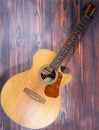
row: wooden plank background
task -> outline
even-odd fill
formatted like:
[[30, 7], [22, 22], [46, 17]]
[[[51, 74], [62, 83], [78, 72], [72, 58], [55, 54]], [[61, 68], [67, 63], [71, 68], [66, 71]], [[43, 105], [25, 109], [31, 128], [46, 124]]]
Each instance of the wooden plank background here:
[[[19, 72], [24, 71], [28, 69], [32, 66], [32, 62], [33, 56], [37, 50], [44, 48], [52, 50], [58, 52], [63, 43], [70, 35], [73, 29], [77, 24], [79, 20], [80, 11], [84, 5], [90, 1], [90, 0], [0, 0], [0, 91], [7, 79]], [[72, 81], [62, 89], [61, 93], [62, 97], [62, 104], [60, 113], [56, 121], [53, 124], [41, 130], [99, 130], [99, 35], [99, 13], [98, 11], [92, 24], [88, 27], [86, 35], [82, 36], [78, 41], [80, 43], [77, 47], [76, 43], [71, 53], [72, 56], [70, 60], [66, 60], [63, 64], [67, 64], [67, 71], [71, 73], [73, 77]], [[0, 105], [0, 130], [29, 130], [24, 128], [23, 128], [12, 121], [6, 116]], [[92, 2], [99, 8], [99, 0], [92, 0]], [[74, 49], [76, 47], [75, 53], [73, 55]]]

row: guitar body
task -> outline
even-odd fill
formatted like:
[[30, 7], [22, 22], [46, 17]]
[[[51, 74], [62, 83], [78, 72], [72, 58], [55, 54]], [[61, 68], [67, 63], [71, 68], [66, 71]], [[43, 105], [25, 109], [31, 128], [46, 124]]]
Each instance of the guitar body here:
[[[71, 75], [67, 74], [67, 75], [61, 73], [60, 69], [58, 69], [57, 79], [53, 82], [51, 84], [47, 85], [47, 82], [43, 82], [40, 78], [39, 74], [42, 67], [43, 66], [50, 64], [53, 59], [54, 59], [56, 55], [54, 52], [47, 50], [39, 50], [35, 55], [33, 61], [33, 66], [31, 69], [24, 72], [16, 75], [7, 81], [2, 90], [1, 97], [1, 103], [2, 107], [5, 112], [12, 120], [21, 125], [28, 128], [35, 129], [42, 128], [50, 124], [56, 119], [58, 115], [60, 110], [61, 100], [60, 94], [61, 86], [65, 85], [67, 83], [71, 80]], [[41, 103], [40, 101], [36, 101], [39, 99], [38, 98], [34, 97], [36, 92], [36, 94], [40, 95], [41, 99]], [[59, 88], [59, 92], [57, 91], [56, 95], [55, 92], [56, 89]], [[33, 96], [30, 92], [30, 96], [29, 93], [30, 91], [35, 93]], [[26, 90], [28, 89], [29, 91]]]

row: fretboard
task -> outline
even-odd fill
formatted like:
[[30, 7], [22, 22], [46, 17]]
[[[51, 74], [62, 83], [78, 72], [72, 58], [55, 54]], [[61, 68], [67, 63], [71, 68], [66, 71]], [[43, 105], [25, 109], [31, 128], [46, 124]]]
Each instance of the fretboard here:
[[64, 44], [63, 46], [59, 52], [51, 63], [50, 65], [53, 69], [58, 70], [58, 69], [60, 66], [62, 62], [68, 54], [72, 48], [76, 41], [78, 37], [82, 32], [87, 24], [89, 20], [87, 17], [83, 16], [82, 16], [79, 23], [74, 29], [71, 35]]

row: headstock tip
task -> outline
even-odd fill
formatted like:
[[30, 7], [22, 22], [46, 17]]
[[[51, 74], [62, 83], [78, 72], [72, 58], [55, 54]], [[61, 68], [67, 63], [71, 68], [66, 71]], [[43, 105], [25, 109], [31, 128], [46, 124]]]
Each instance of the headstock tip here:
[[96, 11], [97, 10], [96, 6], [92, 3], [91, 2], [87, 5], [93, 10]]
[[95, 13], [97, 9], [95, 5], [94, 4], [90, 2], [91, 3], [86, 4], [88, 5], [83, 9], [83, 15], [89, 19], [90, 19], [94, 16], [94, 12]]

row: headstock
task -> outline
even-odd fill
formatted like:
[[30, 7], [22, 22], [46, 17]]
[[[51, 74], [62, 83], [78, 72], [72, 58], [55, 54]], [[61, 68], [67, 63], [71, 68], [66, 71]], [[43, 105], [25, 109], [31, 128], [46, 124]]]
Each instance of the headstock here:
[[91, 19], [94, 15], [95, 11], [96, 13], [96, 9], [95, 5], [94, 5], [91, 3], [89, 3], [84, 9], [82, 13], [82, 16], [88, 18], [86, 19]]

